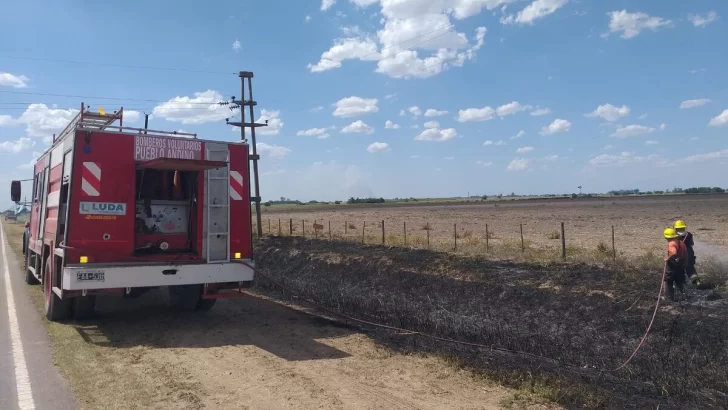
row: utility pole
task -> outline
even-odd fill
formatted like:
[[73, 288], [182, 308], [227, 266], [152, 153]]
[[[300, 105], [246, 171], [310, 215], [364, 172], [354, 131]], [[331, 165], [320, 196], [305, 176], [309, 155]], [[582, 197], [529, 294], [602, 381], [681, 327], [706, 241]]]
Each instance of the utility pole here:
[[[262, 231], [261, 200], [259, 187], [258, 168], [258, 164], [259, 156], [257, 152], [257, 148], [255, 132], [255, 128], [260, 127], [267, 126], [267, 120], [265, 124], [255, 123], [254, 107], [258, 103], [253, 99], [252, 88], [252, 79], [254, 76], [253, 72], [245, 71], [240, 71], [238, 74], [241, 80], [241, 100], [236, 100], [234, 96], [231, 102], [226, 104], [233, 104], [232, 110], [239, 107], [241, 112], [241, 118], [240, 122], [232, 122], [226, 120], [227, 124], [240, 127], [241, 131], [241, 143], [247, 143], [245, 128], [249, 126], [251, 133], [252, 154], [248, 156], [253, 165], [253, 175], [255, 195], [250, 198], [252, 202], [255, 202], [257, 234], [260, 239], [262, 236]], [[245, 123], [245, 106], [249, 107], [250, 122]], [[246, 78], [248, 89], [248, 100], [245, 99], [245, 92]], [[249, 186], [249, 193], [252, 187]]]
[[145, 129], [144, 134], [147, 134], [148, 125], [149, 113], [148, 115], [145, 111], [144, 113], [145, 117], [144, 128]]

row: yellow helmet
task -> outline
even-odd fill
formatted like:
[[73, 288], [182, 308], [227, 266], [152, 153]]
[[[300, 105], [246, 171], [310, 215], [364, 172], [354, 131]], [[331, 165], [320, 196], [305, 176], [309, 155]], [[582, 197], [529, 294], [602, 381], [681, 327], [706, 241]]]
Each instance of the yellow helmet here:
[[674, 239], [678, 237], [679, 236], [675, 230], [674, 228], [666, 228], [664, 231], [664, 237], [667, 239]]
[[683, 220], [676, 220], [674, 224], [674, 229], [686, 229], [687, 227], [687, 226]]

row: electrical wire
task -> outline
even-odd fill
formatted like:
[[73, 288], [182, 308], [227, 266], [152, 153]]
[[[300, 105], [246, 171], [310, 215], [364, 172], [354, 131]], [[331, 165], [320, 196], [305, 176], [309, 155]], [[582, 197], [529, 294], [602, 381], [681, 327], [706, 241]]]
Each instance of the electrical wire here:
[[[54, 97], [73, 98], [79, 98], [99, 100], [127, 101], [161, 103], [170, 103], [170, 101], [166, 101], [149, 99], [122, 98], [120, 97], [101, 97], [95, 96], [73, 95], [62, 94], [46, 93], [30, 92], [20, 91], [0, 90], [0, 93], [24, 95], [33, 95]], [[225, 104], [230, 103], [226, 101], [214, 102], [188, 102], [178, 101], [176, 102], [172, 101], [172, 103], [203, 105]]]
[[232, 74], [237, 75], [237, 72], [226, 72], [218, 71], [198, 70], [178, 68], [132, 65], [96, 62], [56, 59], [36, 57], [12, 56], [0, 55], [0, 58], [15, 59], [34, 61], [53, 62], [71, 64], [76, 64], [92, 66], [100, 66], [135, 69], [141, 69], [182, 72], [214, 74]]

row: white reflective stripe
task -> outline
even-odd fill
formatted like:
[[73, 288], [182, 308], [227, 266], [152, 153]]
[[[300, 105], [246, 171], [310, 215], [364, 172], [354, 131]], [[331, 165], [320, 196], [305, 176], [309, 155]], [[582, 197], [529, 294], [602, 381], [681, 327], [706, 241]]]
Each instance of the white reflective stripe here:
[[243, 192], [238, 191], [238, 189], [243, 189], [243, 178], [241, 174], [237, 171], [230, 171], [230, 176], [236, 183], [240, 185], [239, 187], [234, 186], [231, 181], [229, 189], [230, 191], [230, 196], [232, 200], [242, 200]]
[[13, 358], [17, 398], [17, 406], [22, 410], [33, 410], [35, 408], [31, 385], [26, 363], [23, 347], [12, 286], [8, 261], [7, 257], [6, 244], [4, 229], [0, 225], [0, 245], [2, 248], [2, 254], [4, 266], [4, 276], [5, 298], [7, 302], [7, 309], [9, 320], [9, 334]]
[[82, 189], [87, 195], [92, 196], [100, 196], [100, 193], [84, 179], [82, 179], [82, 183], [81, 185]]
[[241, 174], [237, 171], [230, 171], [230, 174], [233, 179], [241, 185], [243, 185], [243, 179]]
[[101, 170], [96, 163], [92, 162], [84, 162], [83, 164], [100, 182], [101, 178]]
[[56, 191], [48, 194], [47, 201], [47, 207], [58, 207], [59, 205], [60, 195], [60, 191]]

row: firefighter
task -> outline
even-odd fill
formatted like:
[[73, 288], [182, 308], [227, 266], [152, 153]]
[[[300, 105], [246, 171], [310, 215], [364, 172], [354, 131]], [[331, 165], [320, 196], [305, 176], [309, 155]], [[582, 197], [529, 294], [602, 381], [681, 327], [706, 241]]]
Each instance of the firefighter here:
[[685, 245], [674, 228], [666, 228], [663, 233], [665, 238], [668, 242], [667, 251], [667, 256], [665, 260], [665, 279], [667, 283], [667, 295], [671, 300], [676, 301], [675, 292], [675, 287], [680, 290], [681, 294], [685, 297], [684, 285], [686, 273], [686, 267], [687, 251]]
[[681, 241], [685, 244], [687, 251], [687, 266], [686, 270], [689, 280], [696, 286], [700, 286], [700, 281], [695, 268], [696, 259], [694, 251], [694, 242], [692, 233], [688, 231], [686, 223], [682, 220], [676, 220], [673, 226], [679, 236]]

